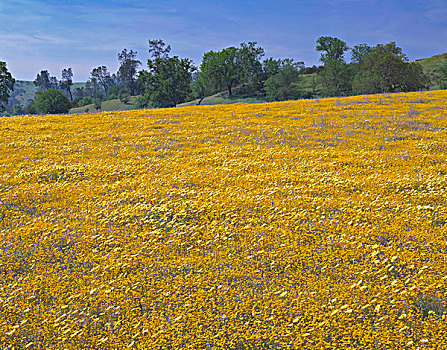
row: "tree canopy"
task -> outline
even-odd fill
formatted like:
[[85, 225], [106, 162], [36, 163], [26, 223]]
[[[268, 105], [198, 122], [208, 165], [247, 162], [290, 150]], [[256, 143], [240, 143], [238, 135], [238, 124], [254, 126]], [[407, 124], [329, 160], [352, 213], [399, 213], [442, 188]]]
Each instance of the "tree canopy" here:
[[39, 87], [42, 90], [46, 90], [52, 88], [54, 89], [58, 87], [58, 81], [56, 77], [54, 76], [50, 76], [50, 73], [46, 70], [42, 70], [36, 77], [34, 81], [35, 86]]
[[137, 68], [141, 65], [140, 61], [136, 59], [137, 52], [132, 50], [128, 51], [125, 49], [120, 53], [118, 54], [118, 58], [120, 62], [120, 66], [118, 72], [121, 79], [122, 83], [129, 93], [133, 96], [135, 95], [137, 86], [136, 87]]
[[0, 112], [3, 112], [5, 110], [11, 93], [14, 89], [15, 80], [12, 76], [10, 72], [8, 70], [5, 62], [1, 61], [0, 62]]
[[426, 88], [428, 82], [422, 71], [422, 67], [416, 63], [407, 63], [408, 60], [401, 48], [397, 47], [395, 43], [393, 42], [384, 45], [380, 44], [371, 49], [369, 53], [365, 55], [358, 68], [358, 71], [353, 82], [353, 93], [377, 93], [407, 91], [411, 91]]
[[323, 69], [319, 72], [319, 76], [324, 87], [325, 94], [330, 96], [341, 95], [345, 95], [349, 94], [351, 90], [352, 74], [344, 58], [345, 53], [350, 49], [345, 42], [338, 38], [323, 36], [318, 39], [317, 42], [316, 50], [321, 52], [320, 60], [324, 65]]
[[158, 107], [171, 107], [183, 102], [191, 92], [192, 74], [196, 69], [192, 61], [186, 58], [180, 58], [177, 56], [169, 57], [170, 46], [165, 47], [163, 40], [159, 39], [157, 40], [149, 40], [149, 51], [152, 55], [152, 59], [148, 59], [147, 63], [148, 69], [140, 72], [138, 78], [140, 84], [145, 87], [144, 95], [139, 99], [139, 105], [143, 107], [151, 106]]
[[73, 96], [72, 94], [71, 87], [73, 83], [73, 75], [72, 68], [67, 68], [69, 69], [63, 69], [61, 76], [60, 84], [62, 89], [66, 91], [70, 97], [70, 100], [73, 100]]
[[[270, 76], [265, 82], [265, 90], [267, 98], [278, 101], [282, 100], [297, 99], [301, 97], [301, 90], [299, 85], [300, 79], [300, 70], [303, 66], [303, 62], [294, 62], [290, 59], [281, 60], [277, 68], [276, 74]], [[269, 62], [271, 65], [272, 61]]]
[[37, 96], [34, 102], [34, 107], [37, 113], [47, 114], [68, 113], [70, 106], [70, 102], [65, 94], [64, 94], [59, 90], [52, 88], [44, 91], [37, 91]]

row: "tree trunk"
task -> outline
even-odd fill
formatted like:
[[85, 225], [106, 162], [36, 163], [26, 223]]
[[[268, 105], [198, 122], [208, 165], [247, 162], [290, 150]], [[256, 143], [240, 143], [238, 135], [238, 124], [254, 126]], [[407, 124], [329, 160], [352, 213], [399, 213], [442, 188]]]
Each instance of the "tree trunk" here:
[[228, 87], [228, 92], [229, 96], [232, 96], [232, 88], [230, 84]]

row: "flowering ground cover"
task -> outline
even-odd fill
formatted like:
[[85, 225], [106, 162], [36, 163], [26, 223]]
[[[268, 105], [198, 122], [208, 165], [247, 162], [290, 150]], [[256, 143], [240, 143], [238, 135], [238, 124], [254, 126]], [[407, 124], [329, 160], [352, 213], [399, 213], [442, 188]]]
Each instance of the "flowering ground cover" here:
[[446, 292], [447, 280], [447, 90], [416, 93], [366, 96], [248, 105], [244, 104], [51, 116], [0, 118], [0, 349], [417, 349], [447, 348]]

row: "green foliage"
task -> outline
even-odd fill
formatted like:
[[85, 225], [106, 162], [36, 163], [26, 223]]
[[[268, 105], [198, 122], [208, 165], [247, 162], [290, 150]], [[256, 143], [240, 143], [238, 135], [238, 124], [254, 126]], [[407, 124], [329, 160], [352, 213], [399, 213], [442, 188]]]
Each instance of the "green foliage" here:
[[440, 79], [443, 80], [440, 76], [440, 68], [445, 64], [447, 64], [447, 53], [442, 53], [444, 54], [435, 55], [431, 57], [416, 60], [415, 62], [420, 64], [422, 66], [424, 74], [429, 78], [430, 82], [430, 89], [440, 89]]
[[10, 72], [8, 70], [5, 62], [1, 61], [0, 62], [0, 112], [4, 111], [6, 108], [7, 103], [11, 93], [14, 89], [15, 80], [12, 76]]
[[116, 99], [120, 98], [121, 95], [125, 93], [125, 90], [123, 86], [124, 85], [118, 84], [111, 86], [108, 90], [106, 98], [107, 100]]
[[445, 63], [439, 67], [437, 71], [438, 71], [439, 76], [437, 80], [437, 82], [439, 86], [440, 89], [447, 89], [447, 62]]
[[71, 87], [73, 83], [73, 77], [72, 68], [67, 68], [69, 69], [63, 69], [62, 73], [62, 77], [60, 82], [61, 88], [67, 92], [70, 97], [71, 102], [73, 100], [73, 96], [71, 91]]
[[28, 114], [36, 114], [38, 113], [35, 101], [31, 101], [25, 108], [25, 113]]
[[149, 106], [160, 107], [172, 107], [180, 103], [184, 102], [191, 92], [192, 73], [196, 70], [192, 61], [186, 58], [180, 58], [177, 56], [169, 57], [170, 48], [169, 44], [165, 49], [165, 43], [161, 40], [149, 40], [150, 49], [148, 51], [152, 53], [153, 59], [148, 59], [147, 64], [148, 70], [139, 71], [138, 81], [139, 85], [144, 86], [145, 90], [144, 94], [138, 100], [139, 106], [144, 108]]
[[37, 96], [35, 102], [35, 108], [37, 113], [46, 114], [68, 113], [70, 106], [70, 102], [65, 94], [58, 90], [51, 88], [45, 91], [38, 91]]
[[293, 60], [288, 60], [280, 65], [278, 72], [274, 75], [270, 76], [265, 82], [265, 90], [267, 98], [271, 100], [277, 100], [275, 101], [297, 99], [301, 97], [301, 90], [299, 85], [300, 79], [300, 75], [299, 71], [300, 63], [294, 63]]
[[23, 108], [19, 105], [15, 105], [13, 108], [12, 115], [22, 115], [26, 114], [26, 112], [25, 108]]
[[48, 70], [43, 70], [38, 74], [37, 74], [36, 78], [34, 81], [35, 86], [43, 90], [53, 89], [57, 88], [59, 84], [57, 78], [53, 76], [50, 76]]
[[94, 103], [94, 99], [92, 97], [88, 96], [86, 97], [84, 97], [79, 100], [77, 104], [78, 107], [86, 106], [87, 105], [92, 104]]
[[152, 105], [156, 107], [171, 107], [177, 104], [185, 101], [187, 96], [191, 93], [190, 86], [192, 79], [192, 73], [195, 68], [190, 60], [186, 58], [181, 58], [175, 56], [168, 58], [156, 58], [152, 60], [148, 60], [148, 65], [149, 71], [145, 72], [141, 72], [140, 77], [146, 87], [144, 97], [147, 101], [147, 105]]
[[[121, 102], [119, 98], [117, 99], [105, 100], [101, 102], [101, 111], [121, 111], [125, 110], [138, 109], [139, 107], [136, 102], [139, 96], [130, 96], [127, 104]], [[71, 108], [69, 113], [84, 113], [88, 108], [88, 111], [94, 111], [95, 107], [94, 102], [93, 103], [80, 107]]]
[[373, 48], [370, 53], [366, 55], [358, 67], [358, 71], [353, 82], [353, 91], [360, 94], [393, 92], [404, 91], [411, 91], [425, 88], [429, 84], [423, 73], [421, 66], [415, 63], [406, 63], [407, 59], [400, 48], [393, 42], [385, 45], [380, 44]]
[[316, 50], [321, 52], [320, 61], [324, 63], [324, 68], [320, 71], [319, 76], [324, 87], [324, 94], [330, 96], [348, 95], [351, 91], [352, 75], [352, 68], [345, 62], [344, 57], [345, 52], [349, 49], [345, 42], [340, 39], [327, 36], [322, 36], [317, 41]]
[[192, 80], [190, 84], [190, 88], [191, 92], [187, 99], [192, 100], [199, 99], [198, 103], [196, 104], [201, 104], [202, 100], [207, 96], [208, 96], [211, 90], [209, 86], [206, 83], [205, 79], [203, 79], [200, 72], [195, 72], [192, 76]]
[[323, 95], [328, 96], [336, 96], [349, 95], [351, 92], [351, 88], [353, 77], [353, 66], [349, 65], [343, 60], [339, 60], [332, 58], [328, 58], [325, 63], [324, 67], [318, 74], [319, 77], [323, 86]]
[[317, 43], [316, 50], [321, 52], [320, 61], [326, 64], [330, 60], [340, 61], [344, 61], [344, 54], [349, 48], [345, 42], [338, 38], [327, 36], [323, 36], [317, 39]]
[[120, 95], [120, 98], [119, 98], [122, 103], [127, 104], [129, 103], [130, 98], [129, 94], [125, 93], [124, 93]]
[[137, 52], [132, 50], [128, 51], [125, 48], [119, 55], [118, 53], [118, 58], [120, 62], [120, 66], [118, 72], [118, 74], [125, 88], [127, 89], [131, 96], [135, 95], [137, 88], [136, 80], [137, 72], [138, 67], [141, 63], [136, 57]]
[[98, 98], [97, 97], [94, 101], [94, 105], [96, 110], [100, 110], [101, 108], [101, 100]]
[[113, 84], [111, 76], [106, 66], [100, 66], [98, 67], [93, 69], [91, 73], [91, 78], [94, 78], [101, 86], [104, 90], [106, 96], [107, 95], [109, 87]]
[[361, 64], [366, 56], [371, 53], [373, 48], [370, 46], [366, 44], [358, 44], [360, 45], [355, 45], [351, 50], [351, 61], [358, 64]]
[[204, 54], [200, 68], [204, 81], [211, 87], [213, 91], [227, 90], [229, 95], [232, 96], [232, 88], [241, 83], [244, 75], [241, 67], [238, 61], [238, 49], [235, 47], [228, 47], [218, 52], [210, 51]]
[[444, 300], [434, 295], [426, 295], [420, 294], [415, 301], [413, 306], [413, 310], [421, 312], [422, 318], [423, 319], [434, 317], [438, 318], [445, 314], [446, 309]]

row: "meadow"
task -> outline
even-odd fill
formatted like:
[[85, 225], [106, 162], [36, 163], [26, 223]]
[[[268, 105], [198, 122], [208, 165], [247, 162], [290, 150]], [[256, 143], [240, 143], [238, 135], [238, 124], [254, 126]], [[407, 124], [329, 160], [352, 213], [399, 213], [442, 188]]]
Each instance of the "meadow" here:
[[0, 118], [0, 349], [436, 349], [447, 348], [446, 290], [447, 282], [447, 91], [420, 92], [258, 104], [241, 104], [59, 115]]

